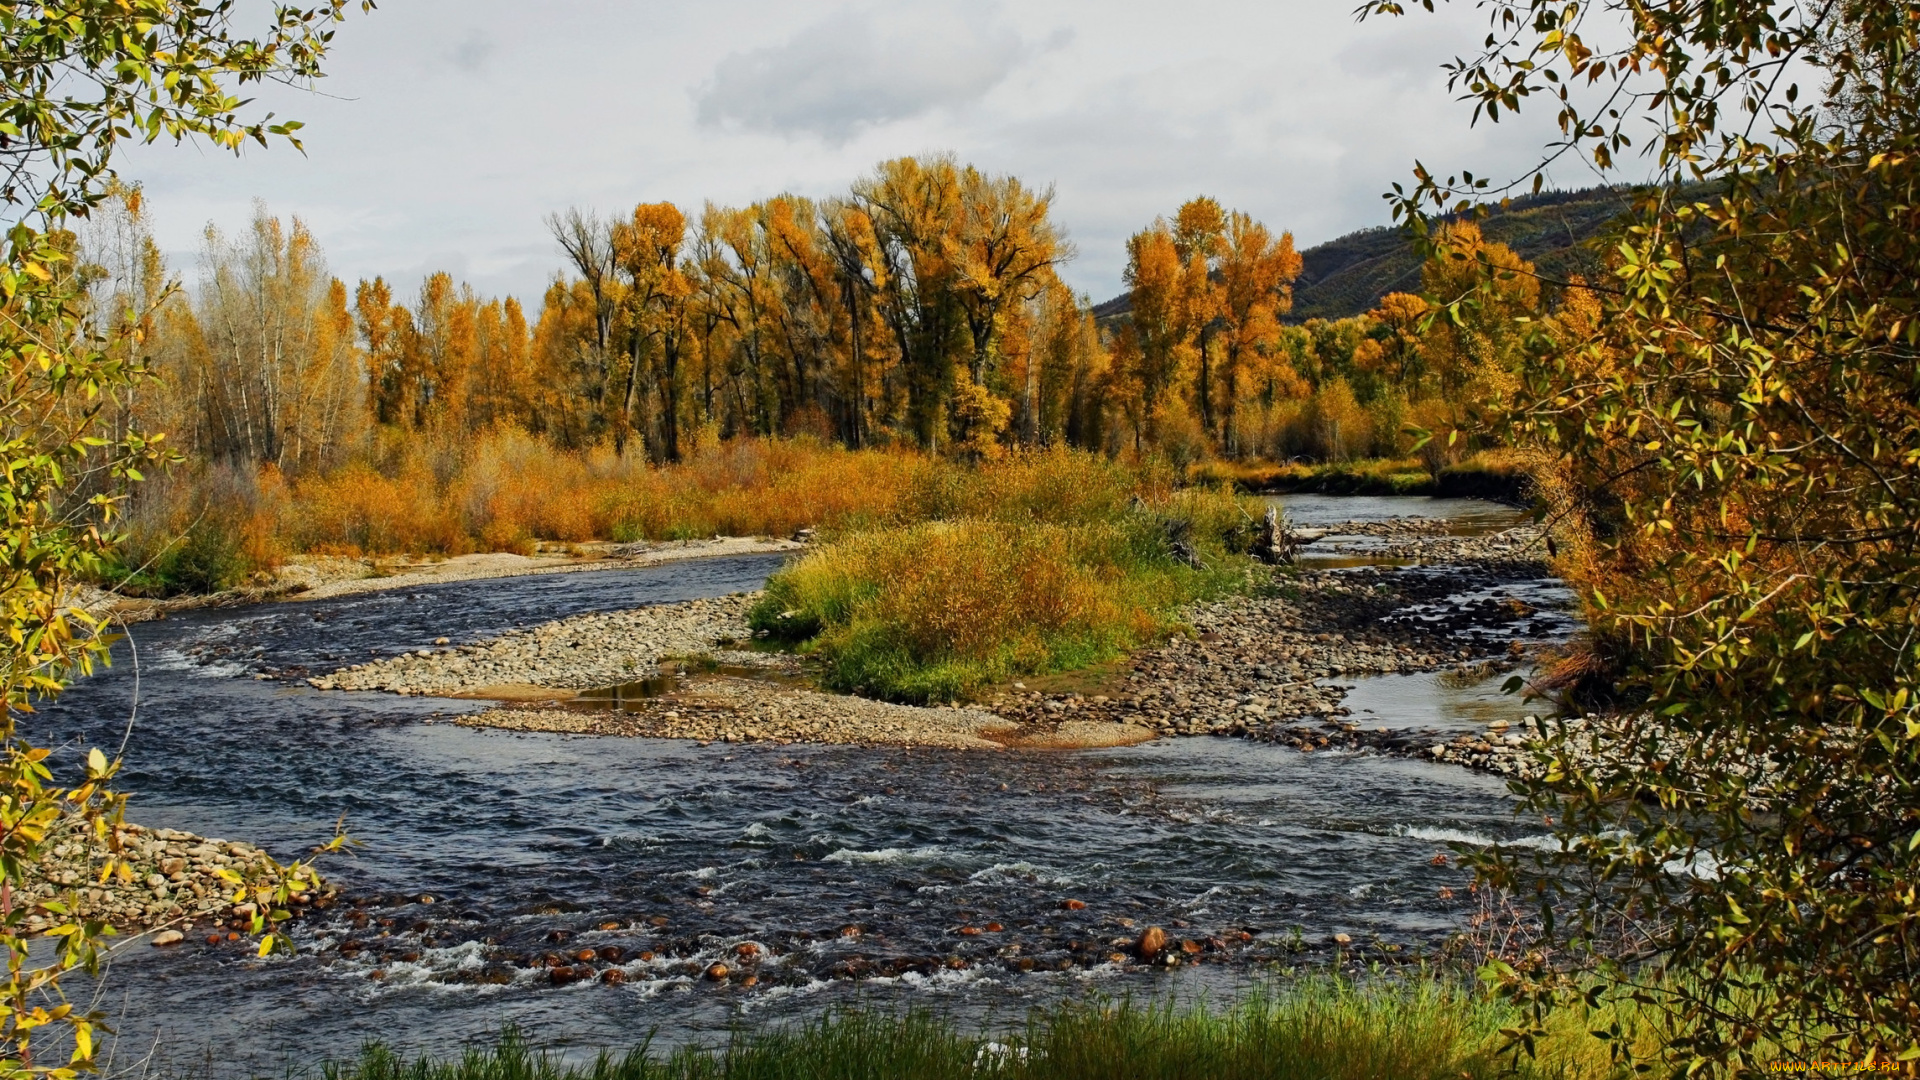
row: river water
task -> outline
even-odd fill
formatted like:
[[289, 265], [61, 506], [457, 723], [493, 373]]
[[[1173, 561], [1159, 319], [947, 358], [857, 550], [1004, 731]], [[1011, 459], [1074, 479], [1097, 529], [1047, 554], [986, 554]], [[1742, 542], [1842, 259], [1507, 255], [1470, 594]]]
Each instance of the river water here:
[[[562, 616], [755, 589], [779, 561], [759, 555], [630, 570], [473, 581], [329, 600], [195, 613], [134, 627], [111, 669], [83, 681], [32, 721], [30, 735], [72, 754], [117, 745], [138, 697], [123, 775], [132, 821], [259, 843], [284, 860], [327, 838], [341, 816], [363, 846], [328, 869], [363, 906], [330, 910], [298, 928], [299, 956], [258, 962], [237, 945], [125, 948], [100, 993], [122, 1036], [117, 1053], [220, 1074], [277, 1072], [382, 1039], [417, 1051], [447, 1051], [515, 1023], [544, 1045], [580, 1050], [719, 1037], [730, 1025], [807, 1016], [832, 1003], [929, 1004], [967, 1018], [1015, 1017], [1030, 1004], [1086, 992], [1227, 994], [1277, 964], [1324, 962], [1337, 932], [1363, 948], [1427, 949], [1461, 926], [1467, 912], [1462, 871], [1433, 861], [1447, 840], [1521, 837], [1501, 781], [1448, 766], [1368, 754], [1308, 753], [1235, 739], [1191, 738], [1085, 752], [961, 752], [605, 739], [467, 729], [444, 721], [476, 703], [309, 690], [298, 676], [449, 639], [464, 643]], [[1111, 963], [1112, 942], [1153, 924], [1208, 945], [1197, 963], [1166, 973]], [[616, 947], [626, 983], [551, 985], [543, 955]], [[712, 984], [698, 972], [748, 941], [762, 946], [758, 985]]]

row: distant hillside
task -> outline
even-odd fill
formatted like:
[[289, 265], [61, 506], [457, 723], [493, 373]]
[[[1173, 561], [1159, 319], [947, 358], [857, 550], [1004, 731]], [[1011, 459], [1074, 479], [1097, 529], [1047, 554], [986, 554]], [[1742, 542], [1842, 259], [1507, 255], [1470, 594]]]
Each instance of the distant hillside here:
[[[1295, 286], [1293, 309], [1285, 318], [1292, 323], [1312, 318], [1336, 319], [1372, 310], [1387, 292], [1418, 292], [1421, 262], [1412, 251], [1405, 233], [1397, 227], [1377, 227], [1352, 233], [1302, 251], [1303, 271]], [[1631, 192], [1622, 188], [1597, 188], [1568, 192], [1547, 192], [1515, 200], [1507, 210], [1496, 210], [1480, 223], [1487, 238], [1507, 245], [1536, 265], [1541, 275], [1558, 279], [1577, 273], [1592, 277], [1600, 270], [1594, 255], [1580, 244], [1597, 233], [1605, 223], [1631, 207]], [[1093, 307], [1095, 316], [1103, 322], [1125, 314], [1130, 309], [1126, 293]]]

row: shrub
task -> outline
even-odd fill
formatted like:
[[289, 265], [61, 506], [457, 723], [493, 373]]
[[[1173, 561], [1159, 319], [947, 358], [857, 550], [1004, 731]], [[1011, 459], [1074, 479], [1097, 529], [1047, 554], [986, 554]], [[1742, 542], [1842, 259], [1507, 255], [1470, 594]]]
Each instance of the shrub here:
[[106, 582], [126, 595], [152, 597], [215, 591], [237, 585], [253, 572], [273, 566], [279, 557], [274, 527], [287, 493], [276, 469], [259, 472], [214, 465], [176, 473], [139, 489]]
[[1327, 381], [1315, 392], [1308, 405], [1306, 417], [1316, 454], [1325, 461], [1340, 462], [1364, 454], [1373, 442], [1372, 421], [1367, 411], [1358, 404], [1345, 379], [1336, 378]]
[[826, 685], [903, 701], [953, 700], [1014, 676], [1089, 666], [1171, 630], [1178, 606], [1243, 580], [1235, 555], [1252, 542], [1254, 515], [1230, 496], [1208, 491], [1166, 491], [1163, 474], [1130, 470], [1090, 455], [1054, 452], [1021, 456], [975, 471], [933, 472], [914, 493], [914, 508], [934, 520], [846, 533], [775, 575], [749, 619], [758, 632], [803, 646], [820, 659]]

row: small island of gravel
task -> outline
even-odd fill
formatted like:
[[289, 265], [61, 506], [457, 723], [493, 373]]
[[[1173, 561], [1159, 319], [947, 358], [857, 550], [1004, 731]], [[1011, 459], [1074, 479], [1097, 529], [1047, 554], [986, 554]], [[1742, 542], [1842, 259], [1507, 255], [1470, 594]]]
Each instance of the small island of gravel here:
[[[1407, 564], [1334, 569], [1283, 568], [1238, 597], [1196, 606], [1185, 613], [1189, 631], [1059, 687], [1009, 685], [968, 706], [918, 707], [821, 692], [808, 686], [803, 657], [753, 648], [746, 615], [756, 597], [746, 594], [572, 617], [504, 635], [352, 666], [308, 680], [316, 688], [488, 700], [500, 706], [456, 718], [463, 726], [584, 735], [992, 749], [1110, 747], [1171, 736], [1230, 735], [1285, 742], [1308, 749], [1345, 744], [1434, 757], [1430, 735], [1364, 730], [1344, 717], [1344, 688], [1325, 681], [1341, 675], [1425, 672], [1464, 666], [1483, 672], [1515, 666], [1522, 650], [1518, 639], [1492, 633], [1533, 613], [1512, 601], [1465, 607], [1450, 597], [1547, 575], [1539, 531], [1527, 525], [1476, 538], [1447, 535], [1445, 521], [1401, 519], [1346, 524], [1307, 536], [1374, 537], [1368, 556]], [[1513, 772], [1523, 756], [1515, 743], [1469, 739], [1451, 760]], [[612, 707], [605, 689], [651, 682]]]

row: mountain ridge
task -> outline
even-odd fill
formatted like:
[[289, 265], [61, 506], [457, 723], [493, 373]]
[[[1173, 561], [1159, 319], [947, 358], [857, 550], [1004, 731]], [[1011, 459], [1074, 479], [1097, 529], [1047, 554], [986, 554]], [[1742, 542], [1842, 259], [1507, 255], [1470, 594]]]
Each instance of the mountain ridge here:
[[[1391, 292], [1418, 292], [1421, 261], [1414, 253], [1402, 227], [1376, 226], [1349, 233], [1301, 251], [1303, 269], [1294, 286], [1294, 304], [1283, 320], [1295, 324], [1314, 318], [1335, 319], [1361, 314], [1376, 307], [1383, 296]], [[1625, 187], [1601, 187], [1549, 192], [1514, 199], [1507, 208], [1494, 207], [1479, 223], [1487, 239], [1506, 244], [1534, 265], [1543, 277], [1563, 279], [1578, 273], [1592, 278], [1602, 270], [1598, 254], [1583, 245], [1609, 222], [1632, 207], [1633, 190]], [[1090, 309], [1101, 324], [1120, 318], [1130, 310], [1129, 294], [1123, 293]]]

